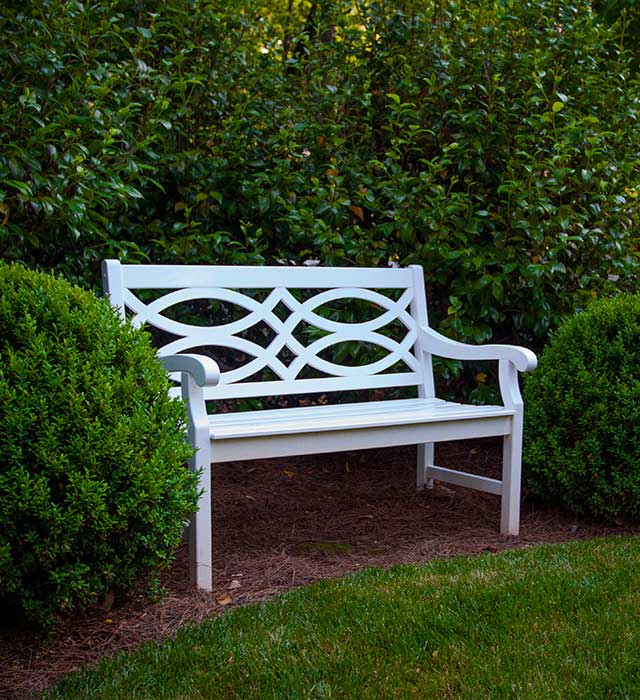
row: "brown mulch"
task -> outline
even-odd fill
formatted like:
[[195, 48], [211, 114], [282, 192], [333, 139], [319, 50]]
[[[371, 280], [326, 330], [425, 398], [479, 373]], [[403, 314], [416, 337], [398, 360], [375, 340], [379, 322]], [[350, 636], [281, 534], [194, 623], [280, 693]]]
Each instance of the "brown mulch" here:
[[[116, 604], [109, 612], [98, 608], [75, 620], [60, 622], [46, 634], [26, 628], [0, 624], [0, 699], [13, 700], [25, 699], [54, 684], [61, 676], [120, 650], [135, 648], [144, 642], [169, 637], [183, 624], [196, 623], [241, 604], [264, 600], [291, 588], [350, 573], [363, 567], [422, 562], [438, 557], [490, 552], [542, 543], [615, 534], [640, 534], [640, 528], [607, 526], [582, 521], [555, 508], [536, 506], [525, 499], [519, 538], [499, 535], [499, 502], [496, 496], [440, 484], [422, 493], [415, 493], [415, 447], [363, 452], [233, 463], [216, 466], [214, 474], [215, 591], [208, 594], [189, 588], [186, 551], [181, 550], [173, 567], [162, 577], [167, 596], [155, 604], [139, 592]], [[494, 440], [439, 444], [435, 455], [438, 464], [499, 477], [500, 443]]]

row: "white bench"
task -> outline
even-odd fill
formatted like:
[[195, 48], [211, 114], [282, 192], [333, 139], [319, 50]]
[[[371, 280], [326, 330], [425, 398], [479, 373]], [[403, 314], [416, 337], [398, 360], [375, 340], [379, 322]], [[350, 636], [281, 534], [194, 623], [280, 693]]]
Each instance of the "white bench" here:
[[[121, 265], [116, 259], [103, 262], [104, 287], [113, 305], [136, 326], [152, 326], [173, 338], [158, 349], [166, 369], [182, 383], [182, 394], [188, 406], [189, 438], [197, 450], [190, 467], [201, 470], [202, 495], [190, 529], [192, 577], [199, 588], [212, 590], [211, 463], [411, 444], [418, 444], [417, 489], [430, 485], [434, 479], [501, 496], [501, 533], [518, 535], [523, 411], [517, 372], [535, 369], [537, 358], [529, 349], [506, 345], [473, 346], [449, 340], [429, 327], [422, 268], [347, 268]], [[498, 360], [503, 406], [462, 405], [435, 398], [431, 355], [462, 360]], [[330, 393], [340, 391], [383, 389], [393, 387], [413, 387], [415, 398], [300, 407], [207, 415], [206, 400]], [[501, 481], [448, 469], [434, 465], [435, 442], [503, 435], [504, 441]], [[217, 325], [198, 325], [181, 322], [163, 313], [173, 306], [198, 300], [216, 300], [241, 307], [246, 316]], [[387, 355], [363, 366], [344, 365], [321, 357], [323, 351], [350, 340], [383, 348]], [[377, 313], [375, 317], [353, 322], [326, 319], [328, 305], [352, 298]], [[229, 348], [251, 359], [240, 367], [220, 371], [218, 364], [203, 354], [180, 354], [204, 346]], [[256, 323], [270, 327], [272, 336], [263, 346], [245, 335]], [[161, 290], [158, 298], [141, 300], [141, 290]], [[316, 329], [305, 341], [300, 338], [300, 328]], [[400, 338], [385, 332], [391, 324], [400, 329]], [[264, 381], [259, 375], [268, 367], [272, 376]]]

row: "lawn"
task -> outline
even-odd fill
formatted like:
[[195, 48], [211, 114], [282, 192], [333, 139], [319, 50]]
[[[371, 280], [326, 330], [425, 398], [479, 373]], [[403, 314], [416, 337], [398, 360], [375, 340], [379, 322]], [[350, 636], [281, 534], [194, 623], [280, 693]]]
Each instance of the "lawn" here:
[[43, 697], [50, 699], [80, 698], [201, 700], [207, 698], [452, 698], [460, 699], [551, 698], [636, 698], [640, 696], [640, 549], [637, 538], [617, 537], [508, 551], [498, 554], [434, 561], [426, 565], [366, 570], [356, 575], [295, 590], [270, 602], [238, 608], [201, 626], [181, 629], [173, 640], [149, 645], [132, 654], [123, 654], [68, 678]]

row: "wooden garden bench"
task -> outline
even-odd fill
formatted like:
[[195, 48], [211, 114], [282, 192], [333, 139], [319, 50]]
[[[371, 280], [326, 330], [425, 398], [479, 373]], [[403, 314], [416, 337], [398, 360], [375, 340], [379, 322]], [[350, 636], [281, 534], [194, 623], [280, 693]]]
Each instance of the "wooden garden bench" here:
[[[529, 349], [506, 345], [473, 346], [450, 340], [429, 327], [422, 268], [353, 268], [125, 265], [114, 259], [102, 263], [105, 289], [113, 305], [136, 326], [146, 326], [162, 335], [158, 355], [174, 379], [179, 380], [188, 411], [188, 435], [197, 451], [190, 468], [201, 470], [201, 497], [190, 530], [192, 576], [200, 589], [212, 590], [211, 463], [414, 444], [418, 446], [417, 489], [438, 480], [501, 496], [501, 533], [518, 535], [523, 409], [517, 372], [535, 369], [537, 358]], [[502, 405], [465, 405], [435, 398], [431, 355], [462, 360], [498, 360]], [[502, 477], [499, 481], [434, 465], [435, 442], [503, 435], [504, 441]], [[324, 397], [330, 393], [405, 388], [413, 389], [414, 397], [226, 413], [207, 414], [206, 401], [311, 394]], [[215, 309], [235, 305], [245, 316], [231, 315], [208, 325], [174, 319], [170, 308], [201, 304], [203, 300]], [[371, 362], [355, 366], [339, 363], [326, 355], [341, 344], [354, 341], [378, 349]], [[235, 368], [226, 368], [197, 351], [206, 346], [219, 353], [230, 351], [250, 360]], [[347, 303], [368, 312], [365, 318], [336, 319], [335, 306]]]

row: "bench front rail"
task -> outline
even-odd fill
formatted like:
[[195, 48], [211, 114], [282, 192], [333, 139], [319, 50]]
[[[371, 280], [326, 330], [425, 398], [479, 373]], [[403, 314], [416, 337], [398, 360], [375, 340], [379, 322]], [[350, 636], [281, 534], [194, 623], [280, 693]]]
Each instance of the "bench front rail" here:
[[[201, 498], [190, 529], [191, 575], [199, 588], [212, 589], [211, 463], [219, 462], [414, 444], [418, 445], [417, 488], [422, 489], [437, 480], [498, 495], [501, 500], [501, 533], [518, 535], [523, 409], [517, 373], [536, 368], [536, 355], [524, 348], [506, 345], [471, 346], [448, 339], [429, 327], [422, 267], [380, 269], [343, 268], [122, 265], [114, 259], [103, 263], [104, 285], [113, 305], [136, 325], [154, 327], [170, 339], [158, 349], [160, 359], [173, 378], [179, 381], [188, 412], [188, 438], [197, 450], [190, 467], [201, 472]], [[435, 355], [456, 360], [498, 360], [502, 406], [476, 406], [444, 401], [435, 396], [431, 356]], [[415, 386], [416, 398], [306, 406], [279, 409], [207, 414], [206, 401], [379, 389]], [[502, 479], [498, 480], [444, 468], [434, 464], [435, 442], [502, 435], [504, 441]], [[246, 313], [240, 318], [210, 319], [209, 325], [180, 322], [165, 312], [178, 305], [204, 300], [238, 306]], [[354, 341], [381, 348], [375, 360], [366, 364], [342, 364], [326, 354], [332, 349]], [[356, 300], [377, 314], [363, 319], [335, 320], [326, 310], [346, 300]], [[227, 348], [250, 360], [240, 366], [221, 370], [217, 361], [197, 350], [204, 347]], [[272, 338], [263, 346], [246, 333], [261, 323], [271, 329]], [[140, 290], [163, 290], [159, 297], [142, 300]], [[314, 329], [306, 341], [299, 332], [303, 326]]]

